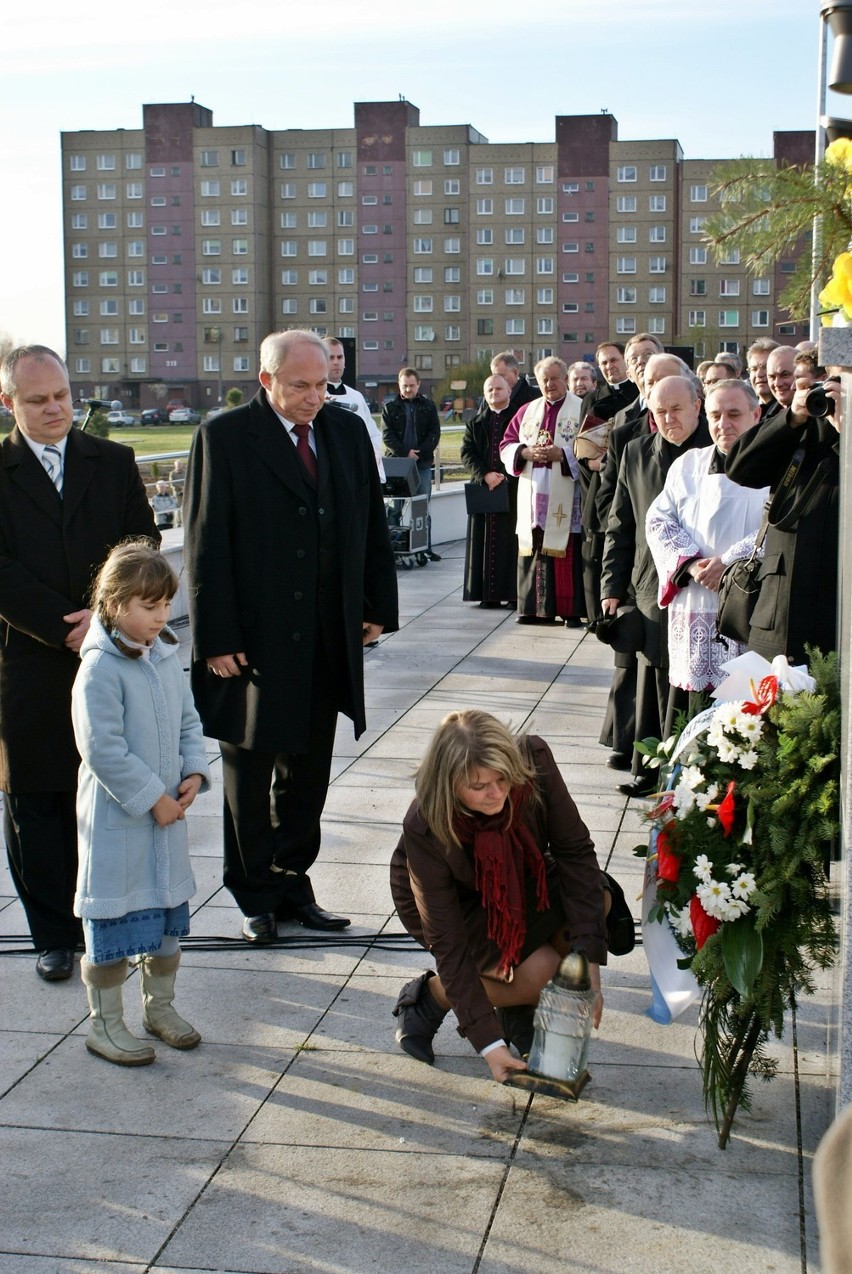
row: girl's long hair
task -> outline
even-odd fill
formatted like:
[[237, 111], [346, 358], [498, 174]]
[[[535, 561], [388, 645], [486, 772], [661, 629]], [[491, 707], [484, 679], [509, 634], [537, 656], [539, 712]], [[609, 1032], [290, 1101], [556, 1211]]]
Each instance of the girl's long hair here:
[[461, 846], [453, 824], [461, 817], [469, 814], [458, 797], [458, 787], [469, 784], [478, 769], [492, 769], [509, 783], [511, 802], [513, 790], [532, 784], [534, 793], [536, 772], [531, 760], [525, 736], [515, 737], [507, 727], [490, 714], [476, 709], [450, 713], [445, 717], [432, 737], [426, 753], [415, 774], [415, 788], [420, 814], [440, 843], [448, 848]]
[[[121, 609], [135, 597], [151, 602], [173, 598], [178, 588], [178, 579], [167, 559], [160, 553], [153, 541], [144, 537], [125, 541], [113, 548], [96, 576], [91, 595], [91, 606], [108, 633], [120, 622]], [[134, 658], [140, 657], [141, 652], [112, 637], [124, 654]], [[160, 635], [164, 641], [175, 642], [174, 638], [165, 631]]]

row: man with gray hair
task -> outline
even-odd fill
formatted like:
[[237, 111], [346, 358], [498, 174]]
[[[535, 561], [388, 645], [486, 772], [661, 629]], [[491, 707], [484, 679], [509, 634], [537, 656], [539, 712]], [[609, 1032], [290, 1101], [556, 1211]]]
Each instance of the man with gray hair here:
[[509, 404], [510, 418], [524, 405], [540, 397], [540, 390], [530, 385], [526, 378], [520, 375], [520, 365], [517, 356], [511, 351], [507, 350], [497, 354], [492, 358], [490, 366], [491, 374], [503, 377], [509, 386], [510, 392], [510, 400]]
[[32, 345], [10, 351], [0, 367], [0, 396], [16, 422], [0, 448], [0, 613], [4, 634], [0, 649], [0, 789], [4, 794], [4, 828], [11, 875], [25, 911], [34, 946], [40, 953], [35, 970], [44, 981], [66, 980], [73, 974], [74, 950], [83, 935], [72, 910], [77, 874], [76, 791], [79, 762], [71, 721], [71, 691], [79, 665], [79, 651], [90, 624], [89, 594], [94, 574], [116, 542], [134, 535], [160, 539], [131, 448], [72, 429], [72, 397], [66, 365], [46, 346]]
[[597, 387], [597, 379], [594, 368], [591, 363], [580, 360], [568, 366], [568, 386], [570, 391], [582, 399], [585, 395], [593, 392]]
[[224, 881], [244, 914], [243, 937], [250, 943], [267, 944], [276, 939], [278, 919], [292, 919], [309, 928], [332, 931], [351, 923], [318, 907], [308, 873], [320, 850], [320, 818], [327, 793], [338, 712], [352, 717], [356, 738], [364, 732], [363, 648], [398, 625], [396, 575], [375, 459], [365, 430], [352, 428], [352, 415], [326, 402], [328, 350], [314, 333], [296, 330], [271, 334], [261, 343], [259, 392], [249, 404], [206, 421], [196, 431], [189, 458], [184, 517], [193, 643], [192, 687], [206, 733], [220, 741], [224, 783]]

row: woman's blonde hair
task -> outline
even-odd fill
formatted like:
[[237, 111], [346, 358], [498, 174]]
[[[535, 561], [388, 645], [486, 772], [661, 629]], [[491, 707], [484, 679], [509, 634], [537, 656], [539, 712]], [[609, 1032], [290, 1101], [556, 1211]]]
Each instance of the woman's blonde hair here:
[[525, 737], [516, 738], [505, 725], [488, 713], [474, 709], [451, 713], [444, 718], [432, 738], [426, 753], [415, 774], [415, 788], [420, 814], [441, 844], [458, 847], [461, 843], [454, 828], [454, 821], [468, 813], [459, 798], [458, 788], [469, 784], [478, 769], [492, 769], [507, 781], [511, 789], [523, 787], [535, 779], [535, 769], [529, 757]]
[[[151, 540], [144, 538], [124, 541], [113, 548], [96, 576], [91, 595], [92, 608], [108, 632], [116, 625], [123, 607], [135, 597], [150, 602], [173, 598], [178, 588], [178, 579], [168, 561], [159, 551]], [[120, 643], [121, 650], [138, 658], [139, 653]], [[162, 633], [163, 639], [170, 640], [170, 634]]]

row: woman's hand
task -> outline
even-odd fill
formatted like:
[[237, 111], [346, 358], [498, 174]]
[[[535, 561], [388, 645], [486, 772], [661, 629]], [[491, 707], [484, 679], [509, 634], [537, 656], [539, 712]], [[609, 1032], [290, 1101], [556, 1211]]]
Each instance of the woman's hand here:
[[514, 1057], [508, 1046], [503, 1045], [488, 1052], [485, 1058], [494, 1080], [499, 1083], [503, 1083], [512, 1071], [524, 1071], [528, 1069], [526, 1062]]
[[489, 490], [493, 490], [501, 484], [505, 479], [505, 475], [496, 471], [490, 471], [484, 474], [484, 481]]

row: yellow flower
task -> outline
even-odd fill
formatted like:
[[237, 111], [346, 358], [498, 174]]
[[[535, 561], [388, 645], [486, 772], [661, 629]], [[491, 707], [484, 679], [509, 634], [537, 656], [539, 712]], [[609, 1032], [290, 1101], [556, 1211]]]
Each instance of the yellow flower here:
[[842, 309], [847, 318], [852, 317], [852, 252], [839, 253], [834, 262], [832, 277], [819, 294], [819, 301], [822, 308], [827, 309]]
[[845, 167], [848, 171], [852, 171], [852, 141], [847, 138], [839, 138], [830, 144], [825, 151], [825, 157], [826, 161], [840, 167]]

